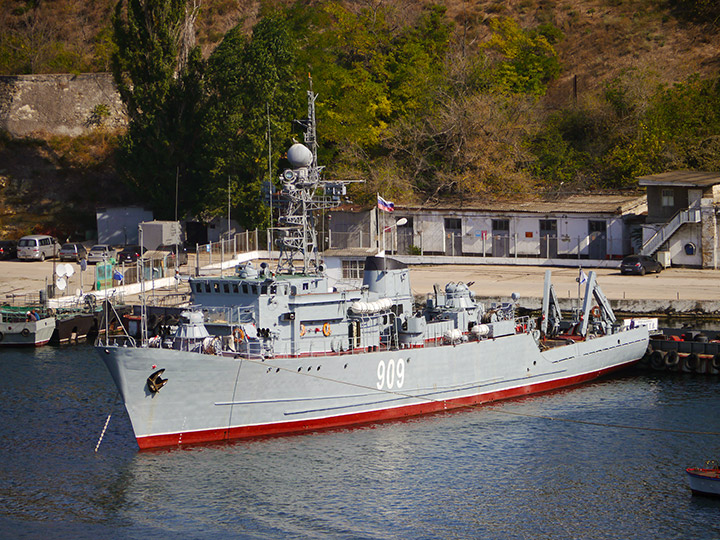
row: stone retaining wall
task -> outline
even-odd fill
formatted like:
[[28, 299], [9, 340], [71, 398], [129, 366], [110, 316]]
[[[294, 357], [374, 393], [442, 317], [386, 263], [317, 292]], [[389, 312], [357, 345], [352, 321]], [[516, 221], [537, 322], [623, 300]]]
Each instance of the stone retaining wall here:
[[124, 126], [126, 122], [125, 110], [110, 73], [91, 73], [87, 74], [64, 74], [0, 76], [0, 128], [14, 137], [23, 137], [43, 135], [64, 135], [76, 137], [87, 133], [101, 125], [113, 129]]

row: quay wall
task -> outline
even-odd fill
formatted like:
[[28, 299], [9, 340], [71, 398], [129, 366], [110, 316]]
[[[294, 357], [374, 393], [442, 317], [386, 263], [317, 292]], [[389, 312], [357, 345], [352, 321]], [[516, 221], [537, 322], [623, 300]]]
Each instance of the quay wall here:
[[[609, 299], [610, 304], [614, 312], [631, 315], [651, 315], [694, 317], [699, 318], [703, 317], [720, 318], [720, 301], [686, 300], [655, 300]], [[538, 311], [542, 309], [542, 297], [522, 297], [518, 303], [518, 307], [533, 311]], [[477, 295], [476, 299], [487, 306], [493, 303], [499, 304], [508, 301], [507, 297]], [[560, 307], [562, 311], [570, 311], [578, 306], [578, 299], [559, 298]]]
[[101, 125], [112, 130], [126, 125], [125, 110], [110, 73], [88, 73], [86, 74], [57, 74], [0, 76], [0, 129], [16, 138], [47, 135], [64, 135], [74, 137], [85, 135]]

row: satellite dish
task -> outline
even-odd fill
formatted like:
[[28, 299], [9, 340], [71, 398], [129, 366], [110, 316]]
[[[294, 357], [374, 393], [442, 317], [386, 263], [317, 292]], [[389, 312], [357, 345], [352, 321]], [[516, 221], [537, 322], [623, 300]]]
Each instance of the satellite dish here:
[[67, 285], [66, 281], [63, 277], [59, 277], [56, 281], [56, 285], [58, 289], [62, 291], [66, 289]]
[[75, 271], [73, 266], [69, 264], [66, 264], [66, 273], [67, 277], [72, 277], [70, 276], [74, 275]]
[[58, 277], [62, 277], [66, 275], [66, 268], [64, 264], [59, 264], [56, 269], [56, 273]]

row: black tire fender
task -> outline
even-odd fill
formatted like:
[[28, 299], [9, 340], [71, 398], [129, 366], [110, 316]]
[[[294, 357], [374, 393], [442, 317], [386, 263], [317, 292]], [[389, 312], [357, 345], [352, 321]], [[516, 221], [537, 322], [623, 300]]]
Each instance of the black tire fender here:
[[677, 352], [677, 351], [672, 350], [674, 351], [669, 351], [665, 360], [667, 368], [673, 369], [677, 367], [679, 363], [679, 356]]
[[665, 358], [662, 351], [656, 350], [651, 353], [649, 358], [650, 364], [653, 369], [660, 370], [665, 367]]

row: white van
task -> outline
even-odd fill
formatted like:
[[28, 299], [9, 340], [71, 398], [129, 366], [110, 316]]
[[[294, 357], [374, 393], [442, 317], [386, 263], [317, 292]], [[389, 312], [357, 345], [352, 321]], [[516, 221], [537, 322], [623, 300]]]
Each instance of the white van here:
[[56, 239], [48, 235], [30, 235], [22, 237], [18, 242], [17, 247], [17, 257], [21, 260], [38, 260], [43, 261], [47, 258], [51, 258], [57, 256], [60, 246]]

